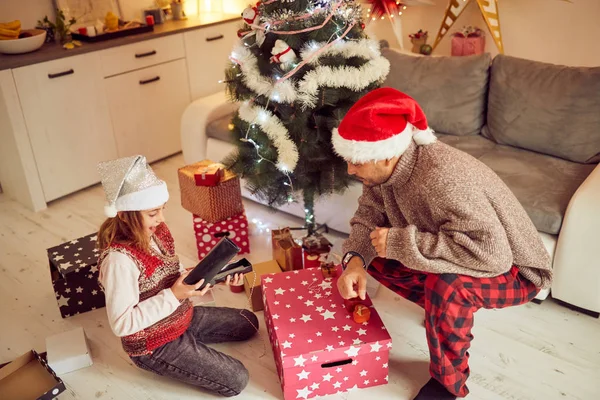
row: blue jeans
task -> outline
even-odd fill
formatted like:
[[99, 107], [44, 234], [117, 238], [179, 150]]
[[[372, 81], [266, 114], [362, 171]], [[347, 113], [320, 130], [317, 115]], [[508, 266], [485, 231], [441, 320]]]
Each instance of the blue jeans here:
[[158, 348], [150, 355], [131, 357], [132, 361], [139, 367], [163, 376], [169, 377], [229, 397], [238, 395], [246, 386], [249, 380], [249, 373], [243, 364], [238, 360], [207, 346], [208, 343], [216, 343], [232, 341], [241, 341], [251, 338], [256, 332], [254, 326], [258, 329], [258, 319], [251, 311], [238, 309], [218, 307], [195, 307], [192, 321], [188, 329], [182, 336]]

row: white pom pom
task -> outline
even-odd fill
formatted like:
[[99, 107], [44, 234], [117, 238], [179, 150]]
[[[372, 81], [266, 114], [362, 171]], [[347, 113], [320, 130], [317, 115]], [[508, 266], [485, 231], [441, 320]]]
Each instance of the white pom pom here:
[[433, 132], [434, 131], [429, 128], [425, 130], [417, 130], [415, 127], [415, 131], [413, 133], [413, 139], [417, 145], [426, 145], [434, 143], [438, 140], [437, 139]]
[[116, 209], [115, 205], [105, 205], [104, 208], [104, 212], [105, 216], [109, 218], [113, 218], [116, 217], [117, 213], [117, 209]]

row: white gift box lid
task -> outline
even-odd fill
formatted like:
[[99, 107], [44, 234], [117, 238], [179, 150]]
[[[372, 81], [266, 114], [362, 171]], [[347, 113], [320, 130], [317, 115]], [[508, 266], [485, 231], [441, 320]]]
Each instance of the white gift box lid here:
[[46, 338], [47, 355], [48, 363], [53, 370], [59, 375], [65, 374], [85, 367], [91, 366], [93, 362], [83, 327], [81, 327], [65, 332], [60, 333]]

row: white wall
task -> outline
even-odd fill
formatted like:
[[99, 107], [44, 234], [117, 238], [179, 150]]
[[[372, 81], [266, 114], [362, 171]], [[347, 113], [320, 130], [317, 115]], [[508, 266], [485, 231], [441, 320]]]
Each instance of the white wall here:
[[0, 22], [5, 22], [20, 19], [24, 29], [33, 28], [36, 24], [37, 20], [41, 20], [46, 14], [53, 21], [55, 17], [52, 0], [0, 0]]
[[[600, 0], [573, 0], [569, 3], [558, 0], [500, 0], [498, 4], [500, 16], [500, 22], [505, 50], [505, 54], [528, 59], [572, 66], [600, 66]], [[408, 35], [422, 29], [429, 32], [429, 45], [434, 42], [448, 3], [444, 0], [436, 0], [436, 6], [410, 7], [404, 11], [402, 18], [405, 48], [410, 50], [410, 42]], [[450, 34], [466, 25], [473, 25], [485, 29], [487, 37], [486, 50], [493, 55], [497, 54], [497, 49], [482, 18], [475, 0], [473, 0], [437, 48], [434, 54], [443, 55], [450, 55]], [[393, 47], [398, 47], [388, 20], [378, 20], [369, 23], [368, 31], [373, 33], [380, 39], [387, 39]]]

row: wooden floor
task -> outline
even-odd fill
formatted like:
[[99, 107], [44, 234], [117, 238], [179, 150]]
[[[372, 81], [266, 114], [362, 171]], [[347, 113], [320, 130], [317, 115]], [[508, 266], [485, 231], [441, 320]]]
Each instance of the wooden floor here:
[[[0, 362], [8, 361], [32, 348], [43, 352], [46, 336], [82, 325], [90, 339], [94, 366], [62, 376], [68, 388], [60, 399], [119, 399], [159, 400], [211, 398], [215, 397], [179, 383], [166, 380], [135, 368], [120, 347], [120, 343], [108, 326], [104, 308], [66, 319], [60, 317], [50, 280], [45, 249], [97, 230], [103, 220], [103, 190], [97, 186], [52, 203], [46, 211], [35, 214], [0, 194]], [[567, 309], [548, 300], [540, 305], [531, 304], [503, 310], [483, 310], [477, 313], [471, 357], [470, 398], [483, 400], [504, 399], [542, 400], [563, 399], [600, 400], [600, 321]], [[428, 377], [428, 353], [422, 321], [423, 313], [418, 307], [382, 288], [373, 300], [393, 338], [389, 385], [327, 397], [333, 399], [411, 399]], [[259, 335], [249, 342], [214, 346], [240, 359], [250, 370], [251, 382], [239, 399], [283, 399], [264, 325]], [[168, 182], [171, 195], [166, 217], [175, 238], [178, 252], [186, 266], [192, 266], [196, 260], [195, 245], [190, 214], [180, 207], [176, 170], [184, 162], [180, 155], [155, 164], [156, 173]], [[283, 214], [271, 213], [263, 206], [247, 201], [246, 206], [249, 219], [256, 218], [271, 227], [298, 225], [301, 221]], [[251, 237], [252, 254], [248, 257], [253, 263], [270, 259], [270, 233], [255, 231]], [[222, 286], [214, 289], [217, 305], [245, 307], [245, 295], [232, 293]]]

